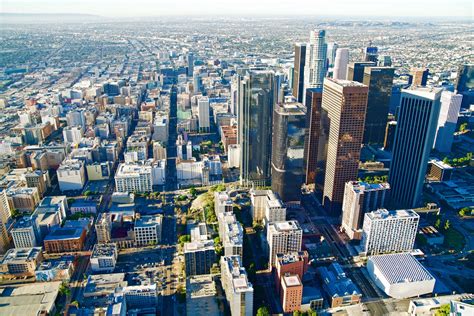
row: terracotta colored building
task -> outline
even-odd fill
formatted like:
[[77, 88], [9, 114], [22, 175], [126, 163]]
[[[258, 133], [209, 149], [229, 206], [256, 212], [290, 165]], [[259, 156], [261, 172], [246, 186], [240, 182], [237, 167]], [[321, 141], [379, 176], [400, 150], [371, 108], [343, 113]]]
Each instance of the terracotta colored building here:
[[301, 281], [304, 274], [307, 270], [309, 258], [307, 251], [301, 251], [299, 252], [293, 252], [286, 254], [276, 254], [275, 271], [275, 283], [277, 286], [277, 292], [279, 293], [281, 288], [280, 285], [282, 276], [287, 275], [285, 274], [298, 275]]
[[303, 287], [301, 280], [298, 275], [287, 274], [282, 277], [281, 282], [281, 286], [282, 290], [280, 296], [282, 306], [285, 313], [291, 313], [300, 310], [301, 306], [302, 299]]
[[73, 252], [81, 251], [83, 247], [86, 236], [86, 230], [82, 228], [73, 228], [63, 227], [55, 230], [45, 237], [44, 242], [44, 247], [46, 252], [50, 253]]

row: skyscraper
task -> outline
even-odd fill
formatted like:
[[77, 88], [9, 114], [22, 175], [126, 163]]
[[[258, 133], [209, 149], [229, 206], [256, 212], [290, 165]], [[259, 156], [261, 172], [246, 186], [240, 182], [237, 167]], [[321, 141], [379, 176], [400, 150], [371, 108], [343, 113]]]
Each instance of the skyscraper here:
[[346, 48], [338, 48], [336, 52], [334, 64], [333, 77], [335, 79], [346, 79], [347, 75], [347, 68], [349, 60], [349, 50]]
[[415, 87], [420, 86], [426, 86], [427, 81], [429, 72], [429, 70], [425, 68], [411, 68], [410, 73], [411, 77], [409, 83], [413, 86]]
[[380, 55], [377, 62], [378, 66], [385, 67], [391, 67], [392, 65], [392, 63], [391, 56], [387, 55]]
[[351, 181], [346, 183], [342, 210], [342, 222], [341, 227], [350, 239], [360, 239], [362, 235], [362, 226], [365, 213], [376, 210], [383, 207], [390, 187], [388, 183], [377, 184], [373, 184], [357, 181]]
[[384, 67], [365, 67], [363, 83], [369, 87], [366, 117], [365, 121], [364, 138], [363, 142], [366, 144], [382, 144], [384, 140], [384, 134], [387, 122], [387, 117], [389, 112], [389, 108], [393, 82], [394, 72], [394, 68]]
[[238, 132], [239, 142], [241, 146], [240, 180], [242, 184], [247, 185], [254, 184], [258, 186], [268, 185], [271, 178], [271, 152], [272, 130], [272, 119], [275, 91], [274, 72], [266, 70], [250, 70], [245, 76], [240, 79], [239, 92]]
[[327, 54], [328, 64], [330, 67], [334, 66], [335, 63], [336, 53], [339, 47], [339, 46], [336, 42], [332, 42], [327, 44]]
[[377, 63], [378, 59], [378, 47], [369, 45], [368, 47], [365, 47], [364, 52], [364, 61], [369, 62], [373, 62]]
[[306, 101], [307, 115], [305, 147], [304, 157], [305, 175], [305, 184], [316, 184], [316, 178], [319, 174], [318, 170], [318, 166], [323, 170], [325, 165], [327, 146], [328, 124], [324, 124], [324, 117], [322, 109], [322, 88], [312, 88], [306, 90]]
[[323, 86], [323, 82], [327, 71], [327, 45], [325, 41], [325, 30], [314, 30], [310, 32], [310, 39], [307, 45], [306, 50], [305, 66], [304, 75], [304, 85], [305, 89], [310, 88], [319, 88]]
[[293, 84], [292, 88], [293, 92], [293, 96], [297, 99], [298, 102], [303, 102], [304, 94], [304, 74], [306, 55], [306, 43], [296, 43], [295, 46], [294, 68], [293, 79]]
[[440, 108], [440, 99], [442, 90], [438, 88], [429, 88], [415, 87], [411, 89], [403, 89], [402, 94], [393, 149], [393, 154], [390, 169], [389, 178], [389, 182], [391, 186], [391, 195], [392, 205], [401, 208], [413, 208], [419, 206], [430, 152], [432, 148], [436, 130]]
[[451, 151], [452, 144], [457, 123], [463, 96], [449, 91], [443, 91], [441, 95], [441, 105], [436, 134], [435, 138], [434, 147], [437, 151], [446, 153]]
[[329, 134], [323, 198], [323, 203], [326, 209], [335, 214], [339, 214], [341, 209], [344, 193], [345, 182], [356, 180], [358, 171], [360, 153], [363, 136], [364, 126], [367, 104], [368, 87], [360, 83], [352, 81], [331, 79], [326, 78], [324, 82], [324, 90], [322, 100], [322, 108], [327, 111], [329, 122]]
[[306, 108], [300, 103], [285, 103], [276, 105], [273, 115], [272, 165], [272, 190], [278, 193], [283, 201], [299, 201], [301, 193], [301, 186], [304, 182], [304, 147], [306, 124]]
[[209, 99], [207, 96], [203, 96], [198, 98], [198, 114], [199, 130], [202, 132], [209, 132], [210, 128], [210, 106]]
[[393, 148], [394, 138], [395, 138], [395, 134], [397, 123], [396, 121], [388, 121], [387, 124], [385, 132], [384, 145], [384, 150], [387, 151], [391, 152]]
[[375, 67], [377, 63], [373, 62], [353, 62], [352, 64], [351, 62], [347, 68], [347, 80], [361, 82], [359, 83], [363, 83], [364, 75], [364, 71], [365, 67]]
[[187, 74], [189, 77], [193, 76], [194, 66], [194, 54], [191, 52], [189, 52], [187, 56]]
[[456, 88], [457, 92], [463, 95], [462, 108], [468, 108], [470, 104], [474, 104], [474, 64], [465, 64], [461, 66], [460, 65], [457, 77], [457, 83]]

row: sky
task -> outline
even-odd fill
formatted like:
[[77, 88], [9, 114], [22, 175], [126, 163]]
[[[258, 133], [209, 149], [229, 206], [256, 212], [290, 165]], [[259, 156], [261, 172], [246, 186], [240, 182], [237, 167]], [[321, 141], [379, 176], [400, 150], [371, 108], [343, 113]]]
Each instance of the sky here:
[[410, 17], [414, 16], [427, 17], [474, 17], [473, 0], [324, 0], [189, 0], [0, 0], [0, 12], [5, 13], [78, 13], [99, 15], [109, 17], [129, 17], [175, 15], [194, 15], [198, 16], [221, 15], [304, 15], [327, 16], [339, 15], [346, 16], [377, 16]]

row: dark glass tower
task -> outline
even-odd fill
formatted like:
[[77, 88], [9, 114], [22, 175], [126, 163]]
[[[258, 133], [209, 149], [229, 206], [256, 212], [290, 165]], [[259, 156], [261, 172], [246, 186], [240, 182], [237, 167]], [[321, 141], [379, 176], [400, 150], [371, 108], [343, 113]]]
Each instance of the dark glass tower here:
[[322, 102], [322, 88], [311, 88], [306, 90], [306, 109], [307, 113], [306, 120], [306, 133], [304, 158], [305, 172], [305, 183], [308, 184], [324, 183], [324, 172], [322, 172], [325, 166], [327, 147], [328, 124], [324, 124], [325, 120], [325, 116], [321, 106]]
[[240, 180], [243, 185], [248, 185], [265, 186], [270, 184], [271, 176], [272, 120], [275, 95], [275, 81], [273, 72], [266, 70], [249, 70], [246, 75], [240, 78], [238, 95], [239, 99], [238, 135], [241, 148]]
[[301, 193], [301, 186], [304, 182], [304, 150], [306, 119], [306, 108], [300, 103], [284, 103], [276, 105], [273, 115], [273, 130], [272, 153], [272, 190], [278, 193], [283, 201], [299, 201]]
[[363, 83], [369, 87], [367, 110], [365, 121], [364, 136], [363, 142], [366, 144], [382, 144], [384, 140], [385, 129], [387, 124], [387, 115], [388, 117], [393, 82], [394, 72], [394, 68], [384, 67], [366, 67], [364, 71], [364, 78]]
[[468, 108], [470, 104], [474, 104], [474, 64], [464, 64], [459, 68], [458, 75], [458, 79], [456, 87], [457, 92], [463, 96], [461, 107], [464, 108]]
[[395, 208], [414, 208], [420, 206], [424, 181], [429, 157], [434, 141], [440, 109], [440, 99], [442, 90], [434, 88], [419, 88], [406, 89], [402, 90], [401, 100], [393, 148], [393, 154], [390, 168], [389, 181], [392, 189], [391, 194], [391, 206]]
[[303, 102], [304, 94], [304, 73], [306, 54], [306, 43], [296, 43], [295, 46], [294, 69], [293, 80], [293, 85], [292, 89], [293, 91], [293, 95], [297, 100], [299, 102]]
[[373, 62], [353, 62], [355, 63], [351, 63], [348, 65], [347, 76], [347, 80], [361, 82], [359, 83], [363, 83], [364, 75], [364, 71], [365, 67], [375, 67], [377, 63]]

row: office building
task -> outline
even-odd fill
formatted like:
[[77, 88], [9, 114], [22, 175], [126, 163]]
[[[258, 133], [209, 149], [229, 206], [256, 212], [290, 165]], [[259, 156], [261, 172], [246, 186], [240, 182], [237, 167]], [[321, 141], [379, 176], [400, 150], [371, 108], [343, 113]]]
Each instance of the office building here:
[[415, 88], [402, 90], [402, 94], [393, 149], [393, 154], [390, 169], [389, 178], [389, 182], [391, 186], [391, 194], [392, 206], [398, 208], [414, 208], [420, 205], [423, 186], [427, 168], [429, 156], [433, 145], [440, 108], [441, 89], [433, 88]]
[[232, 212], [233, 210], [233, 202], [226, 191], [221, 191], [223, 192], [215, 192], [214, 195], [214, 207], [216, 214], [228, 212]]
[[363, 222], [365, 213], [374, 211], [385, 206], [385, 201], [388, 196], [390, 187], [388, 183], [376, 184], [371, 184], [358, 181], [351, 181], [346, 183], [345, 188], [342, 210], [342, 223], [341, 228], [350, 239], [361, 239]]
[[304, 73], [304, 89], [313, 88], [321, 88], [327, 71], [327, 45], [325, 39], [326, 30], [312, 30], [310, 33], [310, 38], [306, 48], [305, 68]]
[[113, 272], [114, 269], [117, 262], [118, 254], [118, 249], [116, 244], [112, 243], [105, 244], [104, 242], [100, 244], [95, 244], [90, 258], [90, 263], [92, 271], [105, 273], [106, 272]]
[[378, 59], [378, 47], [369, 45], [368, 47], [365, 47], [364, 52], [364, 61], [369, 62], [373, 62], [377, 63]]
[[384, 132], [387, 124], [394, 74], [394, 68], [384, 67], [365, 67], [364, 74], [363, 83], [370, 88], [368, 93], [367, 108], [365, 120], [364, 137], [363, 144], [382, 144], [384, 140]]
[[214, 243], [212, 240], [207, 240], [205, 241], [195, 241], [189, 242], [184, 244], [184, 250], [185, 266], [186, 276], [188, 277], [196, 275], [205, 275], [209, 274], [213, 264], [216, 260], [216, 256], [215, 252]]
[[267, 241], [269, 252], [269, 267], [273, 267], [275, 264], [277, 254], [285, 254], [293, 252], [297, 252], [301, 251], [302, 241], [302, 230], [298, 222], [294, 220], [289, 220], [291, 221], [286, 221], [270, 223], [267, 229]]
[[339, 47], [338, 43], [334, 42], [329, 42], [327, 45], [327, 62], [329, 67], [333, 67], [335, 63], [336, 54]]
[[294, 275], [298, 275], [300, 280], [303, 280], [303, 276], [306, 272], [308, 268], [309, 258], [308, 252], [304, 251], [298, 252], [292, 252], [284, 254], [280, 253], [276, 255], [275, 268], [275, 283], [277, 287], [277, 291], [279, 294], [280, 290], [281, 280], [284, 275], [289, 274]]
[[365, 71], [365, 67], [373, 67], [377, 66], [375, 62], [367, 62], [363, 61], [365, 62], [354, 62], [349, 64], [347, 68], [347, 80], [352, 81], [356, 81], [362, 83], [363, 83], [364, 75]]
[[293, 80], [292, 87], [293, 95], [297, 100], [297, 102], [303, 102], [305, 96], [304, 89], [304, 75], [306, 55], [306, 47], [307, 47], [306, 43], [296, 43], [294, 49], [294, 65]]
[[65, 126], [63, 130], [63, 139], [65, 143], [74, 144], [78, 144], [80, 143], [83, 136], [83, 131], [81, 127], [79, 126]]
[[303, 285], [299, 275], [285, 274], [281, 279], [281, 288], [280, 299], [283, 309], [284, 313], [291, 313], [295, 311], [299, 311], [301, 307], [302, 298], [303, 292]]
[[197, 275], [186, 278], [186, 315], [197, 315], [220, 316], [220, 312], [218, 303], [216, 299], [217, 293], [216, 286], [212, 275], [206, 274], [208, 275]]
[[36, 222], [26, 217], [16, 222], [13, 228], [10, 232], [15, 246], [15, 248], [30, 248], [38, 246], [38, 241], [37, 241], [35, 229], [36, 229]]
[[268, 194], [266, 195], [265, 204], [265, 225], [268, 225], [269, 223], [285, 221], [286, 219], [286, 211], [287, 211], [286, 207], [280, 199], [277, 193], [275, 193], [269, 190]]
[[57, 176], [59, 187], [61, 191], [65, 191], [82, 190], [84, 186], [87, 179], [86, 177], [84, 161], [76, 159], [65, 159], [61, 164], [57, 170]]
[[322, 101], [322, 107], [327, 113], [330, 122], [323, 198], [323, 206], [333, 214], [340, 214], [344, 193], [345, 182], [357, 180], [360, 153], [363, 136], [367, 102], [368, 87], [358, 82], [343, 80], [325, 79], [324, 84], [324, 91]]
[[61, 227], [56, 229], [47, 235], [44, 239], [44, 248], [47, 253], [77, 252], [82, 250], [83, 248], [86, 236], [86, 230], [82, 228], [75, 228]]
[[336, 53], [333, 72], [333, 78], [336, 79], [341, 79], [345, 80], [347, 77], [347, 68], [349, 61], [349, 49], [345, 48], [338, 48], [336, 52]]
[[240, 80], [239, 93], [239, 113], [238, 117], [239, 141], [241, 148], [240, 179], [242, 185], [253, 185], [261, 186], [268, 185], [271, 179], [272, 117], [273, 111], [275, 91], [274, 73], [272, 71], [256, 70], [251, 70]]
[[325, 164], [327, 151], [328, 125], [324, 123], [326, 117], [323, 113], [322, 108], [322, 88], [312, 88], [306, 90], [306, 99], [305, 103], [307, 110], [306, 135], [305, 142], [304, 162], [305, 174], [305, 184], [316, 184], [318, 175], [322, 175], [319, 179], [323, 184], [322, 177]]
[[191, 77], [193, 76], [194, 68], [194, 54], [192, 52], [188, 52], [187, 57], [187, 74], [190, 78]]
[[179, 134], [176, 141], [177, 158], [180, 160], [191, 160], [193, 156], [192, 149], [192, 142], [190, 141], [185, 141], [182, 135], [180, 134]]
[[245, 269], [242, 264], [240, 256], [223, 256], [221, 259], [221, 280], [222, 284], [230, 310], [231, 316], [253, 316], [253, 300], [254, 290], [252, 285], [249, 281]]
[[198, 118], [199, 130], [202, 132], [209, 132], [210, 128], [210, 113], [209, 98], [204, 96], [200, 96], [197, 101], [198, 105]]
[[121, 192], [151, 192], [153, 184], [152, 173], [152, 166], [149, 164], [141, 163], [123, 163], [118, 166], [115, 176], [116, 191]]
[[414, 256], [409, 253], [401, 253], [399, 254], [388, 254], [373, 256], [369, 257], [367, 263], [367, 270], [373, 282], [389, 296], [398, 299], [404, 299], [412, 297], [418, 297], [422, 295], [429, 294], [433, 292], [436, 280], [423, 266]]
[[409, 84], [410, 84], [415, 87], [426, 86], [427, 81], [429, 72], [429, 70], [425, 68], [412, 68], [410, 71], [410, 76]]
[[461, 106], [463, 108], [469, 108], [470, 104], [474, 104], [474, 64], [464, 64], [459, 67], [457, 77], [456, 90], [459, 94], [463, 95], [463, 98]]
[[[133, 308], [137, 309], [150, 308], [156, 309], [158, 302], [158, 296], [157, 283], [149, 284], [130, 286], [126, 286], [121, 289], [126, 302], [127, 308]], [[152, 311], [156, 314], [155, 310]]]
[[306, 129], [306, 108], [300, 103], [285, 103], [276, 105], [273, 115], [272, 165], [272, 190], [278, 193], [283, 201], [300, 201], [301, 195], [301, 186], [304, 182], [304, 145]]
[[392, 252], [407, 252], [412, 251], [418, 229], [419, 215], [412, 210], [404, 210], [388, 211], [385, 209], [379, 209], [379, 210], [371, 212], [365, 214], [364, 219], [361, 246], [362, 244], [363, 252], [367, 255], [374, 255]]
[[379, 55], [377, 63], [377, 66], [384, 67], [391, 67], [392, 65], [392, 61], [391, 56], [387, 55]]
[[138, 217], [135, 221], [134, 227], [135, 241], [137, 246], [141, 246], [156, 245], [161, 242], [162, 222], [162, 217], [161, 213], [160, 215], [152, 215], [142, 216]]
[[440, 102], [441, 104], [436, 133], [434, 144], [434, 149], [440, 152], [449, 153], [451, 149], [457, 124], [459, 113], [461, 106], [463, 96], [449, 91], [442, 91]]
[[28, 248], [14, 248], [8, 250], [0, 261], [0, 279], [8, 279], [12, 276], [33, 276], [36, 274], [34, 272], [43, 260], [42, 251], [41, 247], [30, 247]]

